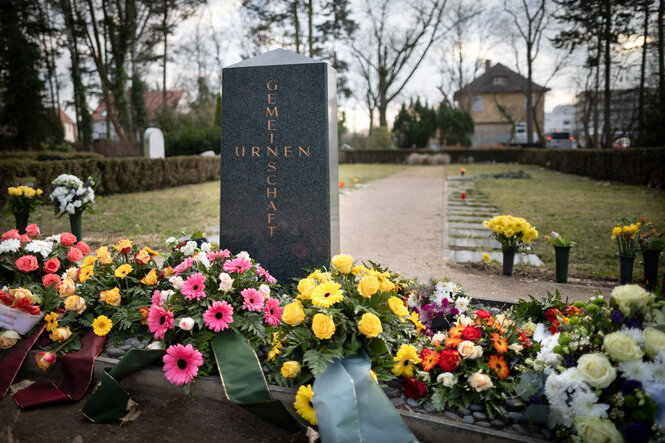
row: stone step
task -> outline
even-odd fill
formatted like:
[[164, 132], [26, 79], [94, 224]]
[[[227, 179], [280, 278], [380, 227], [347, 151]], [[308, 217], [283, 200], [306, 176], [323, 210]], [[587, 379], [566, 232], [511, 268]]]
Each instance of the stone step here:
[[484, 228], [482, 229], [449, 229], [449, 237], [472, 237], [487, 238], [491, 232], [490, 230]]
[[493, 239], [485, 238], [487, 239], [473, 238], [459, 238], [453, 237], [449, 239], [449, 244], [451, 247], [464, 248], [481, 248], [501, 250], [501, 244], [497, 241]]
[[490, 217], [481, 217], [469, 215], [452, 215], [448, 217], [448, 218], [451, 223], [454, 222], [481, 223], [486, 220], [489, 220]]
[[481, 223], [459, 222], [449, 222], [449, 228], [466, 229], [486, 229]]
[[[467, 263], [482, 262], [484, 252], [480, 251], [458, 250], [450, 250], [450, 258], [453, 262], [462, 263]], [[535, 266], [543, 266], [544, 264], [536, 254], [530, 254], [520, 253], [515, 255], [514, 264], [525, 264]], [[487, 252], [493, 260], [503, 264], [503, 256], [502, 252]]]

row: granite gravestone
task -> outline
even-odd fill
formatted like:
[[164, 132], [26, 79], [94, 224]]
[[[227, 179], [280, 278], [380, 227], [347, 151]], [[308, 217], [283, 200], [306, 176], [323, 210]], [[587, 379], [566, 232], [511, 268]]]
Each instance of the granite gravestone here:
[[245, 250], [275, 277], [285, 282], [288, 278], [301, 276], [303, 268], [327, 265], [332, 255], [339, 253], [338, 159], [336, 85], [335, 70], [327, 64], [286, 50], [278, 49], [223, 69], [221, 159], [220, 246], [236, 253]]

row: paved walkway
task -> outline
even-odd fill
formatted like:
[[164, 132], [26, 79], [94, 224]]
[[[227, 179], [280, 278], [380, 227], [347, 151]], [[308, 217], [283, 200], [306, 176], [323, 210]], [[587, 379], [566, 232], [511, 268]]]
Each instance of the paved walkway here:
[[407, 277], [426, 281], [430, 278], [441, 278], [445, 277], [464, 286], [472, 297], [511, 301], [515, 301], [530, 294], [539, 297], [544, 297], [548, 291], [559, 290], [564, 298], [571, 300], [586, 300], [598, 290], [607, 296], [611, 290], [611, 286], [593, 281], [562, 284], [551, 281], [515, 276], [505, 276], [487, 271], [467, 269], [463, 266], [450, 261], [450, 253], [444, 233], [444, 223], [446, 192], [446, 170], [444, 166], [412, 166], [389, 177], [372, 182], [365, 187], [340, 196], [341, 252], [362, 260], [372, 260], [401, 273]]

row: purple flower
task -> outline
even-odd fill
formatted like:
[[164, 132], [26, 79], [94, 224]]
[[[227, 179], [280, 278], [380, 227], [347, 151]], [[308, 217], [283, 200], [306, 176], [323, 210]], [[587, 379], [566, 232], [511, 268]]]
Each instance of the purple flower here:
[[643, 328], [641, 320], [638, 319], [633, 317], [634, 318], [629, 319], [626, 325], [629, 328], [641, 329]]
[[564, 354], [563, 357], [565, 367], [569, 368], [575, 366], [576, 364], [574, 359], [572, 355], [570, 354]]
[[642, 389], [642, 384], [640, 381], [634, 380], [628, 380], [622, 384], [620, 388], [622, 393], [625, 395], [629, 394], [633, 394], [636, 390]]
[[651, 432], [648, 426], [643, 423], [630, 421], [626, 426], [624, 435], [627, 442], [645, 442], [649, 440], [651, 436]]
[[624, 319], [624, 317], [622, 313], [618, 310], [614, 310], [610, 316], [611, 319], [613, 323], [620, 324]]
[[534, 395], [529, 397], [529, 403], [535, 405], [540, 405], [542, 404], [542, 400], [540, 396], [536, 395]]

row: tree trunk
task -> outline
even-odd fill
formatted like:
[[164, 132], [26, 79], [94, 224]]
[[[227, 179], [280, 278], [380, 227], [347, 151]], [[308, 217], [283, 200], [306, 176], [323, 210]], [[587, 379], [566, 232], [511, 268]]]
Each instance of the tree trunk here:
[[531, 54], [532, 49], [530, 44], [527, 44], [527, 73], [526, 96], [527, 137], [527, 143], [533, 143], [533, 137], [534, 109], [532, 97], [533, 95], [533, 87], [532, 80], [533, 70]]
[[642, 57], [640, 72], [639, 99], [638, 110], [638, 133], [640, 138], [642, 137], [644, 124], [644, 102], [645, 76], [647, 56], [648, 29], [650, 6], [648, 1], [645, 1], [644, 16], [643, 40]]
[[309, 57], [314, 57], [314, 46], [313, 23], [313, 0], [308, 0], [308, 39], [309, 53]]
[[611, 44], [612, 40], [611, 35], [611, 25], [612, 21], [611, 0], [605, 0], [605, 15], [604, 19], [605, 23], [604, 46], [605, 51], [604, 62], [604, 79], [605, 83], [604, 88], [604, 149], [611, 149], [613, 140], [613, 131], [611, 119]]
[[595, 73], [595, 80], [593, 98], [593, 120], [594, 124], [593, 145], [594, 148], [598, 148], [601, 146], [599, 142], [599, 116], [598, 101], [599, 97], [600, 77], [600, 67], [601, 45], [602, 40], [599, 35], [598, 41], [597, 54], [596, 68]]
[[658, 31], [658, 65], [659, 69], [658, 73], [659, 79], [659, 99], [661, 111], [665, 111], [665, 38], [664, 23], [665, 7], [664, 0], [660, 0], [659, 4], [657, 21]]
[[167, 65], [167, 55], [168, 33], [168, 8], [165, 0], [164, 1], [164, 7], [162, 24], [163, 28], [163, 64], [162, 87], [162, 107], [167, 107], [167, 91], [166, 87]]
[[298, 0], [295, 0], [291, 5], [291, 11], [294, 30], [295, 48], [297, 53], [300, 53], [300, 27], [299, 18], [298, 14], [299, 4]]

